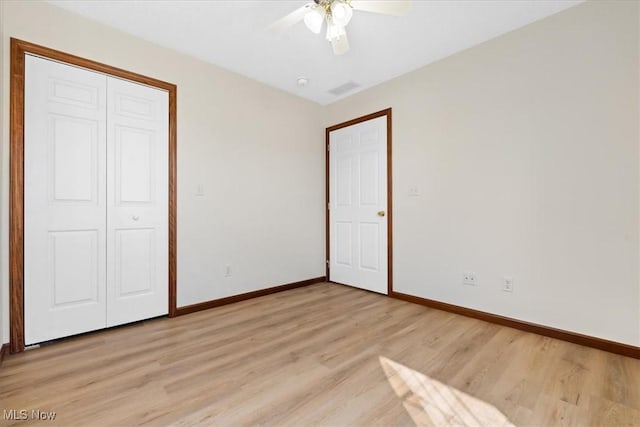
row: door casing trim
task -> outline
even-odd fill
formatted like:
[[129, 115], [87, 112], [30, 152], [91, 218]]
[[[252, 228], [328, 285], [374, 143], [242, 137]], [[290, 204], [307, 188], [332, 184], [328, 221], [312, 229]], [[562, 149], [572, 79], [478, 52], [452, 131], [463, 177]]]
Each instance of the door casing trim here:
[[325, 173], [326, 177], [325, 194], [325, 217], [326, 239], [326, 249], [325, 264], [327, 281], [331, 281], [330, 274], [330, 223], [329, 212], [330, 190], [330, 154], [329, 149], [331, 132], [340, 129], [371, 120], [377, 118], [386, 116], [387, 136], [387, 227], [387, 295], [391, 296], [393, 292], [393, 222], [392, 199], [392, 108], [388, 108], [373, 113], [331, 126], [326, 128], [325, 133]]
[[17, 39], [10, 38], [10, 169], [9, 226], [10, 346], [11, 353], [24, 352], [24, 170], [24, 95], [25, 73], [25, 55], [30, 54], [135, 82], [167, 91], [169, 96], [169, 124], [168, 207], [168, 316], [173, 317], [177, 314], [176, 299], [176, 276], [177, 272], [176, 243], [177, 230], [176, 226], [177, 210], [176, 186], [177, 162], [177, 86], [173, 84], [39, 45]]

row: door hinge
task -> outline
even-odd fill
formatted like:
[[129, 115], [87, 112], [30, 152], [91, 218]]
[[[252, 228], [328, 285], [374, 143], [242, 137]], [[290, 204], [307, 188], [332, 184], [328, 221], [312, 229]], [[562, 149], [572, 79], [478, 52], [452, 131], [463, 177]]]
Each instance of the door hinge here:
[[327, 268], [330, 268], [330, 260], [327, 259], [326, 262]]
[[330, 149], [330, 145], [327, 145], [327, 150], [329, 153]]
[[327, 210], [330, 210], [330, 203], [327, 203]]

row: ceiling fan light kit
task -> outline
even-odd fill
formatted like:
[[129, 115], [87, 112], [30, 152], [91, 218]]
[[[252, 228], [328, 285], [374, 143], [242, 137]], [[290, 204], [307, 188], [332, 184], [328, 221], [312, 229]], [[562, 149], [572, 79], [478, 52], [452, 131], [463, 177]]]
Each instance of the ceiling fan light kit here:
[[332, 2], [330, 7], [332, 20], [334, 24], [344, 27], [348, 24], [353, 14], [351, 6], [347, 3], [339, 0], [336, 0]]
[[316, 34], [320, 33], [324, 22], [326, 21], [327, 25], [326, 39], [333, 43], [346, 34], [345, 28], [352, 16], [352, 8], [347, 0], [314, 0], [316, 4], [308, 4], [308, 10], [304, 17], [304, 22], [308, 29]]
[[337, 41], [342, 36], [346, 35], [345, 27], [337, 24], [332, 20], [327, 23], [327, 28], [326, 39], [331, 42]]
[[324, 8], [318, 7], [310, 8], [304, 17], [304, 22], [308, 29], [314, 33], [319, 34], [322, 28], [322, 25], [325, 19], [326, 13]]
[[318, 35], [322, 30], [323, 22], [327, 23], [326, 39], [332, 44], [333, 51], [337, 55], [346, 53], [349, 49], [346, 31], [346, 27], [353, 16], [353, 10], [399, 16], [405, 14], [410, 8], [411, 0], [315, 0], [297, 9], [269, 26], [269, 31], [282, 32], [298, 22], [303, 21], [309, 30]]

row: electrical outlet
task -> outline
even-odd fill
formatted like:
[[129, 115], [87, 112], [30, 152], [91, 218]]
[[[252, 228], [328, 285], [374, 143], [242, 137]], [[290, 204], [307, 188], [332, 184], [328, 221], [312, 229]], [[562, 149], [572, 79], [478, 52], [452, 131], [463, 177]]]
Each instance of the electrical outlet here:
[[421, 193], [420, 188], [418, 185], [410, 185], [408, 188], [408, 195], [411, 197], [416, 197], [420, 196]]
[[224, 276], [227, 277], [231, 277], [232, 275], [232, 270], [230, 265], [226, 265], [225, 270], [225, 272]]
[[506, 276], [504, 277], [503, 278], [503, 286], [502, 290], [505, 292], [513, 292], [514, 284], [514, 282], [513, 277]]
[[463, 275], [463, 284], [475, 286], [477, 282], [475, 273], [473, 272], [465, 272]]

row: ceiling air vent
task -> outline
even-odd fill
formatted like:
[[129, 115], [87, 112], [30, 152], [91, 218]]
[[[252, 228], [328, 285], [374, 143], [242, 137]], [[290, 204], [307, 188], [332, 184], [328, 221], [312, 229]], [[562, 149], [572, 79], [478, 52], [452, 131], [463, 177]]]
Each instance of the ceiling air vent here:
[[330, 93], [336, 96], [338, 96], [348, 92], [360, 86], [359, 84], [352, 81], [348, 82], [328, 91]]

